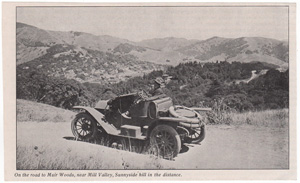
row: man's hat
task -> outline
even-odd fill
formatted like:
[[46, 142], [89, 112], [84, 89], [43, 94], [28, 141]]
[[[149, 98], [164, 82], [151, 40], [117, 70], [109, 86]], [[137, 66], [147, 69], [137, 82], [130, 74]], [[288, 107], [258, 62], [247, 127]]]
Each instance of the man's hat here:
[[162, 78], [168, 78], [170, 76], [168, 74], [164, 74], [163, 73]]

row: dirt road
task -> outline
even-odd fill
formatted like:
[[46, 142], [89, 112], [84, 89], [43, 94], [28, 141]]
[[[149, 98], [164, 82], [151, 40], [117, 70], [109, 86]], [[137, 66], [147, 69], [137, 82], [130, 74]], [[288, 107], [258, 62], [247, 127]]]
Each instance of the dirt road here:
[[[222, 126], [207, 126], [207, 135], [201, 145], [187, 145], [179, 155], [174, 161], [160, 160], [159, 161], [163, 168], [188, 169], [277, 169], [288, 168], [288, 128], [279, 128], [257, 127], [248, 125], [244, 126]], [[123, 161], [125, 157], [134, 160], [140, 159], [140, 165], [145, 158], [145, 164], [140, 166], [148, 169], [146, 161], [149, 162], [148, 156], [118, 150], [98, 145], [76, 141], [68, 140], [68, 137], [73, 137], [70, 128], [70, 123], [30, 122], [19, 122], [17, 128], [17, 143], [18, 147], [46, 147], [50, 146], [63, 152], [76, 152], [76, 157], [93, 155], [98, 156], [99, 152], [103, 156], [109, 155], [108, 161], [112, 164], [119, 159]], [[31, 157], [24, 158], [22, 153], [18, 153], [17, 160], [25, 168], [23, 159], [27, 159]], [[59, 158], [60, 154], [56, 154], [55, 159]], [[135, 168], [134, 165], [127, 168]], [[49, 163], [54, 160], [50, 158]], [[30, 157], [30, 154], [25, 155]]]

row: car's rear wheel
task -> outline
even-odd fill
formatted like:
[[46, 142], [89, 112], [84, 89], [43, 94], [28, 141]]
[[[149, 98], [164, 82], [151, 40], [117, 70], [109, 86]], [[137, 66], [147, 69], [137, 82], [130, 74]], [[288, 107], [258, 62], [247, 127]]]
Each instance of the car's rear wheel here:
[[76, 139], [85, 140], [90, 140], [96, 137], [97, 131], [97, 124], [93, 117], [91, 116], [87, 113], [79, 113], [79, 115], [78, 113], [73, 121], [72, 120], [71, 126], [72, 132]]
[[152, 131], [150, 135], [150, 143], [151, 147], [156, 147], [159, 156], [166, 159], [171, 159], [177, 156], [179, 152], [181, 149], [181, 142], [179, 134], [176, 131], [173, 127], [166, 125], [157, 125]]

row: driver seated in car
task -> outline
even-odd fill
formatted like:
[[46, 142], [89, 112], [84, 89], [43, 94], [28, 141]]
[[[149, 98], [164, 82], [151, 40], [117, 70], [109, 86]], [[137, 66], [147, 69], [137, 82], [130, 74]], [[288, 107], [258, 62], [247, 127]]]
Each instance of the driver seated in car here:
[[164, 92], [162, 88], [163, 88], [165, 84], [164, 85], [164, 80], [160, 77], [156, 78], [154, 81], [153, 90], [151, 91], [150, 92], [151, 95], [154, 96], [160, 95], [164, 94]]
[[157, 78], [156, 78], [151, 86], [151, 91], [150, 89], [149, 93], [144, 90], [143, 90], [140, 92], [138, 92], [139, 97], [144, 100], [147, 99], [155, 97], [155, 96], [164, 95], [165, 93], [162, 88], [165, 87], [165, 80], [163, 78], [159, 77]]
[[[160, 77], [159, 77], [154, 80], [154, 84], [152, 85], [152, 89], [149, 93], [143, 90], [142, 91], [137, 93], [138, 94], [138, 98], [134, 101], [134, 105], [131, 107], [131, 111], [132, 110], [140, 109], [141, 108], [143, 104], [140, 104], [140, 102], [157, 96], [163, 95], [165, 94], [162, 88], [166, 85], [163, 84], [165, 83], [163, 79]], [[124, 113], [124, 114], [129, 117], [131, 116], [131, 112], [129, 111], [128, 111]]]

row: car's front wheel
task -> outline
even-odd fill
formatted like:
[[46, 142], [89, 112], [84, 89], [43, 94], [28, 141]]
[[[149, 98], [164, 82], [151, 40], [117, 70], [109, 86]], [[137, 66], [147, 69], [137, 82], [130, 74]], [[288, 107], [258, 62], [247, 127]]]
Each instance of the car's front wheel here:
[[157, 148], [157, 152], [160, 157], [167, 159], [171, 159], [177, 156], [179, 152], [181, 149], [181, 142], [179, 134], [178, 134], [174, 128], [168, 125], [157, 125], [152, 131], [150, 135], [150, 141], [151, 147], [155, 147]]
[[76, 139], [85, 140], [90, 140], [94, 138], [96, 136], [97, 132], [97, 124], [93, 117], [91, 116], [87, 113], [79, 113], [79, 115], [78, 113], [73, 121], [72, 120], [71, 126], [72, 132]]

